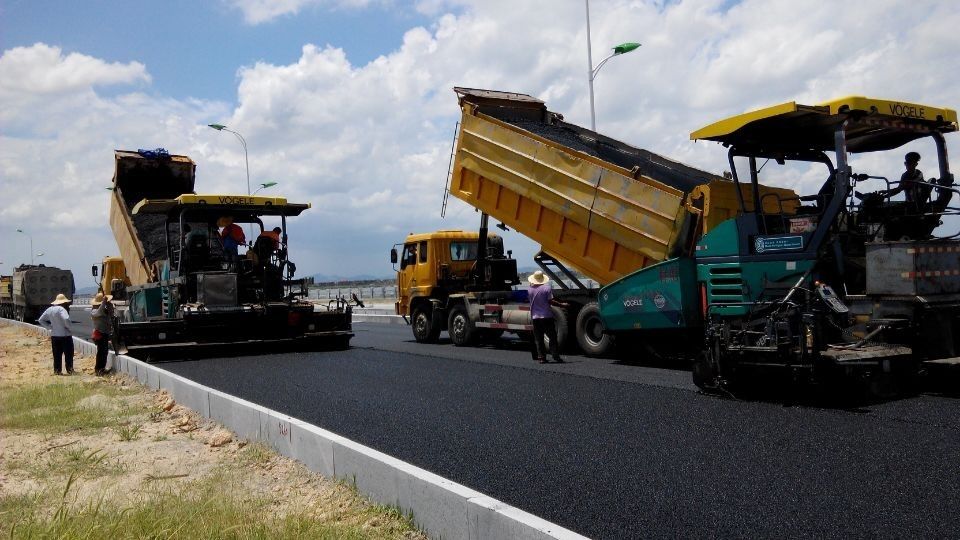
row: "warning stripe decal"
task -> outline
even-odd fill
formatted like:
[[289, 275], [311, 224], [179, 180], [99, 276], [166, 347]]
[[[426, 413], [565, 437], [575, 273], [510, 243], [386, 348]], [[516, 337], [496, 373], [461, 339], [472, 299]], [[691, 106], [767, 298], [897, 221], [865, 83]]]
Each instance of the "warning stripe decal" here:
[[934, 247], [906, 248], [906, 253], [911, 254], [942, 253], [960, 253], [960, 246], [936, 246]]
[[960, 270], [956, 269], [951, 270], [939, 270], [931, 271], [909, 272], [902, 272], [900, 276], [904, 279], [930, 278], [933, 277], [943, 277], [960, 276]]

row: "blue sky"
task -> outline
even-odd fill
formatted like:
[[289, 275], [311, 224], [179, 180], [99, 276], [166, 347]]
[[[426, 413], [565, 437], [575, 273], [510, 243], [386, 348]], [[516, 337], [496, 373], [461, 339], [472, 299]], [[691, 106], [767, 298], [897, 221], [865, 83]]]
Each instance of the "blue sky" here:
[[[107, 220], [114, 150], [160, 147], [195, 159], [199, 192], [244, 193], [246, 188], [244, 155], [236, 139], [205, 126], [221, 122], [242, 133], [249, 144], [250, 182], [279, 181], [271, 192], [314, 207], [291, 224], [293, 259], [304, 274], [391, 276], [388, 249], [411, 232], [477, 227], [479, 217], [463, 203], [453, 201], [444, 220], [439, 215], [454, 126], [459, 113], [453, 85], [533, 94], [574, 124], [590, 125], [584, 0], [240, 0], [124, 2], [0, 1], [0, 237], [0, 274], [30, 258], [28, 239], [14, 230], [29, 230], [45, 262], [86, 274], [91, 264], [118, 251]], [[616, 44], [635, 40], [644, 46], [606, 64], [595, 82], [597, 127], [605, 135], [717, 173], [727, 169], [724, 150], [716, 144], [690, 142], [689, 132], [727, 116], [789, 100], [810, 104], [846, 95], [871, 95], [957, 108], [960, 70], [956, 33], [960, 20], [955, 0], [849, 0], [843, 9], [857, 17], [838, 17], [835, 3], [812, 0], [590, 0], [594, 61]], [[895, 177], [900, 173], [902, 154], [856, 160], [860, 171]], [[514, 232], [504, 238], [522, 266], [529, 266], [538, 246]], [[818, 191], [820, 173], [786, 176], [783, 184], [804, 194]], [[960, 155], [955, 135], [950, 137], [950, 155]]]
[[113, 62], [142, 62], [154, 78], [149, 90], [155, 94], [178, 99], [194, 98], [236, 101], [236, 69], [260, 61], [285, 65], [298, 60], [303, 44], [333, 44], [345, 51], [353, 63], [362, 65], [399, 47], [404, 32], [411, 27], [429, 24], [429, 19], [406, 6], [371, 5], [363, 9], [331, 9], [320, 6], [307, 6], [297, 14], [285, 15], [261, 24], [247, 24], [240, 10], [223, 2], [182, 0], [144, 1], [91, 1], [7, 0], [0, 3], [2, 25], [0, 48], [5, 49], [42, 42]]

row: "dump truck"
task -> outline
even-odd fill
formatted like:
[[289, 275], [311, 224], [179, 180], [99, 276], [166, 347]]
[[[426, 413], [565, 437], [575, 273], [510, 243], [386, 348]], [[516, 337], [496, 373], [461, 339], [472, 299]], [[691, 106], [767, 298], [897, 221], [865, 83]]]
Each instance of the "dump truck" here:
[[[945, 135], [958, 130], [956, 110], [920, 104], [854, 96], [811, 105], [790, 102], [724, 119], [690, 134], [692, 140], [716, 141], [726, 147], [736, 193], [753, 193], [753, 197], [741, 197], [732, 216], [698, 235], [695, 248], [614, 281], [599, 291], [600, 311], [607, 332], [661, 341], [667, 335], [675, 347], [685, 347], [694, 359], [693, 382], [707, 390], [731, 389], [754, 377], [776, 373], [790, 381], [823, 382], [842, 376], [864, 381], [872, 391], [898, 391], [920, 375], [960, 365], [960, 244], [952, 234], [935, 235], [944, 218], [958, 211], [949, 205], [956, 190], [947, 155]], [[879, 170], [884, 152], [898, 158], [905, 149], [920, 150], [937, 175], [927, 178]], [[764, 178], [797, 186], [800, 176], [821, 178], [819, 190], [806, 195], [785, 197], [777, 193], [763, 194], [760, 183]], [[912, 192], [904, 201], [898, 198], [903, 191]]]
[[[307, 299], [304, 279], [293, 279], [297, 268], [289, 256], [287, 220], [311, 208], [309, 203], [291, 203], [284, 198], [226, 194], [194, 194], [196, 164], [188, 157], [156, 152], [135, 152], [119, 150], [115, 152], [115, 169], [110, 220], [130, 286], [122, 286], [124, 280], [111, 278], [110, 292], [122, 291], [128, 302], [117, 328], [118, 349], [147, 360], [274, 351], [281, 347], [305, 350], [348, 347], [352, 335], [351, 306], [340, 303], [317, 312]], [[251, 240], [230, 244], [221, 241], [221, 227], [250, 231]], [[274, 228], [265, 227], [264, 219], [279, 225]]]
[[13, 274], [0, 279], [0, 313], [3, 317], [25, 322], [34, 322], [58, 295], [62, 293], [72, 299], [76, 289], [72, 271], [41, 265], [21, 265], [16, 267]]
[[14, 313], [12, 295], [12, 276], [0, 276], [0, 317], [4, 318], [13, 319], [14, 317]]
[[[393, 248], [390, 259], [399, 265], [397, 314], [408, 316], [417, 341], [433, 341], [446, 329], [455, 345], [467, 345], [508, 332], [524, 333], [533, 329], [523, 291], [511, 290], [518, 282], [516, 261], [504, 249], [499, 237], [488, 235], [489, 216], [542, 245], [534, 261], [555, 281], [555, 296], [567, 306], [554, 308], [561, 348], [571, 336], [588, 356], [608, 355], [613, 345], [612, 335], [606, 332], [597, 302], [598, 288], [587, 288], [570, 267], [604, 286], [639, 269], [690, 252], [699, 236], [736, 212], [735, 183], [723, 177], [691, 167], [564, 121], [561, 114], [549, 111], [543, 101], [525, 94], [455, 87], [462, 114], [454, 147], [448, 193], [482, 212], [479, 233], [442, 231], [408, 236], [402, 246], [402, 257]], [[796, 196], [790, 189], [760, 187], [760, 197], [775, 193], [780, 200]], [[450, 250], [461, 246], [470, 257], [461, 260]], [[755, 193], [744, 188], [739, 196], [752, 201]]]
[[126, 272], [126, 268], [122, 257], [118, 256], [107, 256], [102, 259], [100, 266], [93, 265], [91, 269], [91, 273], [98, 283], [98, 291], [103, 293], [112, 295], [114, 301], [121, 301], [125, 300], [125, 291], [132, 283]]

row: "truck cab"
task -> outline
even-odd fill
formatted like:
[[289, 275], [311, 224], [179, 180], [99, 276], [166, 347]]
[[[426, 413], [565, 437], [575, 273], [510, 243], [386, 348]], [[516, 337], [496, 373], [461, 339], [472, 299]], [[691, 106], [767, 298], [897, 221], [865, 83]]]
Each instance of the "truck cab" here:
[[396, 314], [412, 318], [416, 337], [419, 323], [422, 337], [436, 336], [445, 326], [444, 322], [433, 320], [434, 305], [445, 307], [450, 295], [473, 290], [508, 290], [519, 281], [517, 277], [516, 261], [504, 252], [503, 240], [499, 235], [487, 234], [486, 257], [478, 257], [480, 248], [480, 232], [456, 230], [442, 230], [429, 233], [411, 234], [400, 244], [391, 249], [391, 260], [397, 273], [398, 299], [395, 305]]

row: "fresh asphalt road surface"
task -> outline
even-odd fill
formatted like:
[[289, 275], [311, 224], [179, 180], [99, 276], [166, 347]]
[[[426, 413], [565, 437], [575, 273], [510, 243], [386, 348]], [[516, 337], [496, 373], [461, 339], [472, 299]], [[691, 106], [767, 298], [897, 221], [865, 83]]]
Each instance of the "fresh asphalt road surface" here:
[[352, 350], [166, 363], [163, 367], [202, 383], [312, 423], [439, 474], [583, 534], [599, 538], [670, 537], [955, 537], [959, 529], [960, 400], [926, 395], [846, 410], [739, 401], [701, 395], [691, 386], [687, 371], [630, 366], [568, 355], [566, 365], [536, 365], [522, 344], [506, 342], [502, 348], [458, 349], [449, 344], [414, 344], [408, 327], [357, 322]]

